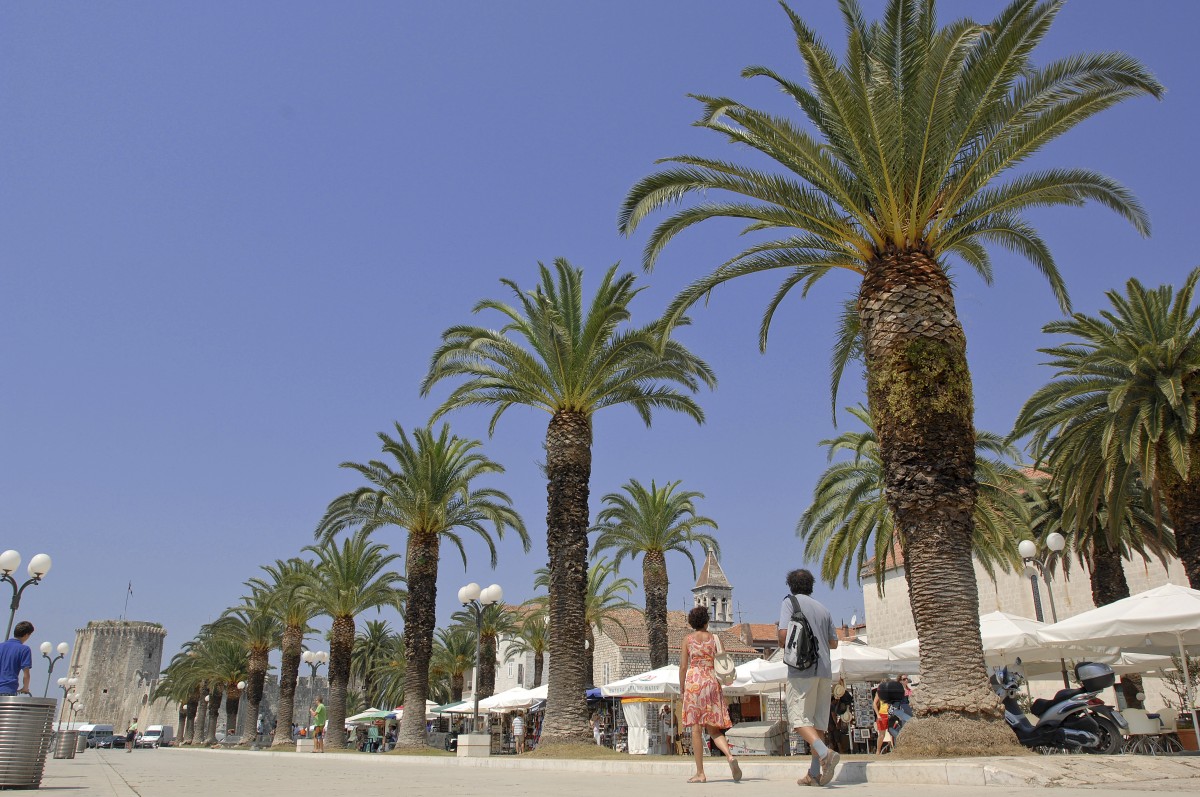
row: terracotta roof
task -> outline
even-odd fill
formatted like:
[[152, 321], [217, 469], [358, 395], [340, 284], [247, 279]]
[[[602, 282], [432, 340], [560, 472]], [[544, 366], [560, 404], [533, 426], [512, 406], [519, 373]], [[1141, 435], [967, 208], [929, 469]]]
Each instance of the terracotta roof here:
[[[896, 568], [902, 567], [904, 562], [904, 556], [899, 544], [893, 544], [889, 550], [883, 563], [882, 571], [886, 572]], [[877, 557], [872, 557], [866, 561], [860, 571], [860, 578], [866, 579], [873, 578], [877, 569]]]
[[1025, 467], [1018, 470], [1026, 477], [1033, 480], [1047, 480], [1051, 478], [1051, 474], [1045, 472], [1031, 467]]
[[707, 552], [706, 557], [694, 589], [706, 587], [716, 587], [733, 589], [716, 558], [714, 551], [710, 548]]
[[732, 627], [730, 631], [738, 634], [741, 639], [749, 644], [757, 642], [766, 643], [772, 646], [778, 646], [777, 626], [770, 624], [761, 624], [743, 623]]
[[[614, 612], [612, 617], [621, 624], [611, 623], [606, 624], [603, 630], [620, 648], [649, 648], [648, 637], [643, 610], [627, 609]], [[683, 638], [692, 630], [687, 624], [686, 613], [681, 611], [667, 611], [667, 624], [668, 651], [680, 651]], [[747, 645], [733, 629], [716, 632], [726, 652], [734, 653], [756, 654], [755, 649]]]

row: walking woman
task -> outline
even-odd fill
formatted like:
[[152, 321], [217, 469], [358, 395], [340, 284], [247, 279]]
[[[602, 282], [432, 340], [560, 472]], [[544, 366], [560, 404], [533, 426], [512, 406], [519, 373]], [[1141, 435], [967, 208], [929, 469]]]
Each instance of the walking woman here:
[[719, 683], [713, 669], [713, 662], [717, 652], [717, 639], [708, 631], [709, 615], [707, 608], [698, 605], [689, 612], [688, 623], [694, 631], [683, 640], [680, 668], [680, 689], [682, 696], [682, 725], [691, 727], [693, 752], [696, 760], [696, 773], [687, 783], [706, 783], [704, 768], [704, 749], [702, 732], [706, 730], [715, 745], [727, 758], [735, 783], [741, 780], [742, 772], [737, 760], [732, 756], [724, 731], [732, 725]]

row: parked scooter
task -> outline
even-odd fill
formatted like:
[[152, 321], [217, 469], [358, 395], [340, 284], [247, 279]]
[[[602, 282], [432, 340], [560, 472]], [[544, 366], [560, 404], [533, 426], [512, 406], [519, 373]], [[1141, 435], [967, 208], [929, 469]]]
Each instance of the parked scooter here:
[[1006, 720], [1024, 746], [1043, 752], [1065, 751], [1104, 754], [1115, 754], [1121, 750], [1123, 743], [1122, 731], [1128, 728], [1128, 724], [1116, 709], [1103, 705], [1093, 705], [1088, 703], [1098, 692], [1115, 684], [1115, 675], [1108, 665], [1083, 661], [1075, 666], [1075, 675], [1082, 687], [1059, 690], [1053, 698], [1033, 700], [1030, 712], [1038, 718], [1036, 725], [1032, 724], [1021, 709], [1017, 699], [1023, 678], [1019, 673], [1006, 667], [995, 670], [990, 679], [994, 690], [1002, 698]]

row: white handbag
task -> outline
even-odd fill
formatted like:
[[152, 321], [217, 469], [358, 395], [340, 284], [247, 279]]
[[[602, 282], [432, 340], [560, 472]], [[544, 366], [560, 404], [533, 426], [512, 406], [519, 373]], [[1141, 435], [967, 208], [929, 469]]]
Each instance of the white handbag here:
[[724, 651], [723, 646], [719, 638], [714, 634], [714, 638], [716, 642], [717, 652], [714, 657], [714, 661], [713, 665], [714, 673], [719, 683], [724, 686], [732, 684], [736, 678], [736, 672], [733, 657], [728, 653]]

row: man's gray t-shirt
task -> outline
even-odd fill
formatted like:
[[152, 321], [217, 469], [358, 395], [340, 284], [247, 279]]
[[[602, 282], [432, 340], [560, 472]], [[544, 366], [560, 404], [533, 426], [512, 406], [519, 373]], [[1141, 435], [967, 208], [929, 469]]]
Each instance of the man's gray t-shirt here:
[[[799, 670], [789, 666], [789, 677], [809, 677], [832, 678], [829, 643], [836, 635], [830, 613], [825, 607], [810, 596], [797, 594], [793, 596], [804, 614], [818, 643], [819, 654], [816, 663], [806, 670]], [[786, 597], [782, 600], [778, 628], [785, 631], [790, 623], [793, 610], [791, 600]]]

